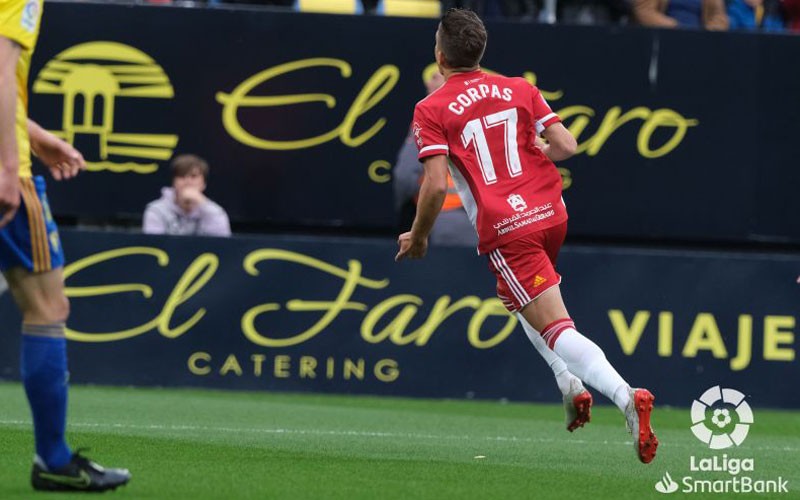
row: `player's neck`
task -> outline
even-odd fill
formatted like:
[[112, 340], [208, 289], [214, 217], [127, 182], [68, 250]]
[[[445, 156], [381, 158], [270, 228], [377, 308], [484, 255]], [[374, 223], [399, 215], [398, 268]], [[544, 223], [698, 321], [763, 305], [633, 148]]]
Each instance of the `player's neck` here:
[[457, 68], [443, 68], [443, 76], [447, 81], [450, 77], [466, 73], [468, 73], [480, 70], [480, 66], [474, 66], [476, 67], [467, 68], [463, 67]]

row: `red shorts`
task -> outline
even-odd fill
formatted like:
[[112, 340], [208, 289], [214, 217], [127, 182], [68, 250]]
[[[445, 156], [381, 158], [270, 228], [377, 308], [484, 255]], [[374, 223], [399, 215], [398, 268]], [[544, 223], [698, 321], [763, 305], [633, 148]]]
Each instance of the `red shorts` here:
[[551, 287], [560, 284], [562, 278], [555, 270], [556, 259], [566, 236], [567, 222], [556, 226], [524, 236], [498, 248], [489, 253], [489, 266], [496, 276], [497, 282], [497, 294], [507, 309], [512, 312], [519, 310]]

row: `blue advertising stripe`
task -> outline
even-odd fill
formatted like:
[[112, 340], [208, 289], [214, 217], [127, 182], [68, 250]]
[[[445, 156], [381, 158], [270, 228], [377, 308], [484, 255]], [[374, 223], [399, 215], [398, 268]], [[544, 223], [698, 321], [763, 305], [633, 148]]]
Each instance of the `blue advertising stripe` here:
[[[188, 386], [264, 390], [381, 394], [402, 396], [503, 398], [552, 402], [558, 393], [550, 371], [495, 295], [495, 277], [469, 248], [432, 247], [425, 260], [394, 263], [395, 243], [389, 240], [320, 238], [240, 237], [229, 239], [164, 237], [64, 230], [62, 243], [73, 260], [65, 266], [66, 288], [72, 307], [69, 330], [72, 381], [85, 383]], [[736, 387], [758, 406], [800, 408], [800, 396], [771, 381], [798, 379], [797, 340], [800, 259], [797, 255], [711, 252], [567, 246], [558, 259], [565, 299], [582, 332], [603, 348], [609, 360], [632, 385], [649, 387], [660, 403], [685, 406], [710, 386]], [[13, 379], [18, 371], [14, 335], [0, 336], [0, 375]], [[17, 314], [7, 293], [0, 298], [0, 316], [11, 319]]]

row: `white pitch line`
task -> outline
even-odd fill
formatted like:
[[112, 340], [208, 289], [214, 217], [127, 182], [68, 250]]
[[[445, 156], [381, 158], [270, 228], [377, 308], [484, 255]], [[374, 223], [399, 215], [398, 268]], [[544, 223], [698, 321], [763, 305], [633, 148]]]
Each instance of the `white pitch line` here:
[[[464, 435], [441, 435], [414, 433], [405, 433], [370, 431], [338, 430], [265, 428], [241, 428], [210, 426], [153, 424], [147, 425], [112, 423], [73, 422], [68, 424], [69, 427], [84, 428], [97, 428], [170, 431], [230, 432], [234, 433], [238, 432], [283, 435], [308, 435], [354, 437], [401, 438], [410, 438], [428, 440], [470, 440], [481, 439], [498, 441], [543, 442], [554, 442], [554, 439], [544, 439], [522, 438], [511, 436], [483, 436], [479, 437]], [[0, 425], [19, 426], [31, 425], [31, 421], [17, 420], [0, 420]], [[630, 444], [628, 443], [613, 443], [617, 444]]]
[[[578, 439], [555, 439], [533, 438], [510, 436], [487, 436], [447, 435], [369, 431], [340, 430], [298, 429], [270, 428], [244, 428], [209, 426], [152, 424], [147, 425], [112, 423], [72, 422], [67, 427], [169, 431], [186, 431], [265, 434], [274, 435], [298, 435], [381, 438], [405, 439], [473, 441], [478, 440], [502, 442], [539, 443], [551, 443], [555, 442], [580, 445], [593, 444], [631, 446], [631, 441], [594, 441]], [[750, 447], [746, 449], [762, 451], [780, 451], [793, 452], [800, 451], [800, 448], [760, 446], [762, 447]], [[0, 426], [29, 426], [32, 422], [23, 420], [0, 420]], [[669, 447], [694, 448], [698, 445], [683, 443], [668, 443]]]

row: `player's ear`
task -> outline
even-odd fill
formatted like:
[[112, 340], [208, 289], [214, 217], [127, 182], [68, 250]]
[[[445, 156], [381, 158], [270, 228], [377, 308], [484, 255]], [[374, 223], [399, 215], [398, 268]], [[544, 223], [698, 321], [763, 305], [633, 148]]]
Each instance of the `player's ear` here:
[[447, 67], [446, 66], [446, 61], [444, 55], [444, 54], [441, 50], [437, 50], [436, 49], [435, 54], [437, 65], [441, 68]]

